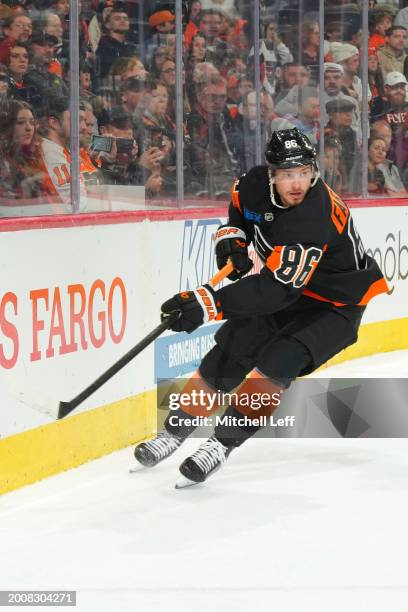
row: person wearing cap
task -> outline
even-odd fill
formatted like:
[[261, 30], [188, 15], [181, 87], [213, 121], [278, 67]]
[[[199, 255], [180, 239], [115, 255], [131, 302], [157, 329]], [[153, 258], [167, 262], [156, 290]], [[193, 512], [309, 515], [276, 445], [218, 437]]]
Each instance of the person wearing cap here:
[[393, 26], [386, 31], [386, 44], [378, 50], [378, 56], [380, 67], [382, 71], [384, 79], [389, 72], [404, 72], [404, 63], [407, 56], [404, 50], [407, 46], [408, 37], [407, 30], [401, 26]]
[[382, 117], [390, 115], [387, 120], [393, 129], [398, 129], [398, 126], [403, 124], [405, 119], [401, 114], [406, 112], [407, 108], [406, 98], [408, 81], [403, 74], [396, 71], [394, 71], [387, 74], [384, 79], [384, 86], [385, 98], [378, 98], [374, 100], [371, 110], [371, 120], [375, 121]]
[[175, 31], [175, 15], [169, 10], [157, 10], [149, 17], [148, 21], [151, 31], [151, 35], [145, 43], [145, 57], [148, 64], [150, 64], [154, 52], [158, 47], [167, 47], [167, 37]]
[[340, 157], [341, 161], [342, 173], [346, 180], [344, 187], [345, 191], [354, 192], [358, 184], [358, 177], [361, 170], [359, 160], [360, 162], [359, 150], [356, 133], [352, 128], [353, 116], [353, 112], [356, 104], [354, 100], [349, 98], [337, 98], [326, 103], [326, 111], [329, 117], [329, 121], [325, 128], [325, 137], [336, 137], [340, 142], [342, 148]]
[[54, 57], [49, 66], [49, 71], [55, 73], [62, 78], [63, 71], [62, 69], [62, 65], [66, 66], [69, 62], [69, 45], [63, 45], [64, 41], [63, 37], [64, 33], [62, 22], [59, 16], [55, 12], [47, 10], [42, 15], [44, 22], [43, 32], [57, 38], [57, 43], [54, 47]]
[[384, 81], [385, 95], [385, 100], [377, 98], [371, 110], [371, 121], [376, 122], [382, 119], [389, 125], [392, 131], [392, 138], [388, 158], [393, 161], [397, 168], [406, 187], [408, 187], [408, 140], [407, 136], [408, 120], [408, 104], [406, 100], [406, 95], [408, 83], [404, 75], [399, 72], [394, 71], [387, 74]]
[[34, 107], [39, 108], [49, 96], [56, 96], [64, 98], [69, 96], [68, 88], [64, 81], [57, 74], [49, 72], [49, 65], [54, 56], [54, 47], [58, 44], [58, 39], [41, 31], [33, 32], [30, 49], [30, 62], [29, 69], [25, 78], [26, 87], [30, 89], [31, 103]]
[[[332, 43], [331, 48], [333, 62], [341, 65], [344, 72], [342, 78], [342, 87], [345, 94], [354, 98], [358, 101], [360, 106], [362, 102], [362, 83], [358, 74], [360, 62], [360, 57], [358, 48], [348, 43]], [[368, 99], [370, 100], [371, 96], [370, 92], [368, 90]]]
[[343, 83], [344, 69], [342, 65], [334, 62], [326, 62], [324, 65], [324, 90], [322, 95], [323, 105], [323, 120], [326, 125], [328, 118], [326, 111], [326, 106], [327, 102], [338, 99], [344, 99], [353, 102], [353, 116], [352, 127], [355, 132], [360, 142], [361, 138], [361, 117], [359, 108], [356, 99], [347, 94], [347, 89], [343, 88]]
[[111, 66], [116, 59], [124, 57], [129, 58], [138, 55], [136, 45], [127, 41], [127, 37], [130, 27], [128, 14], [124, 10], [123, 5], [112, 6], [112, 10], [106, 14], [103, 24], [105, 33], [101, 37], [96, 53], [96, 76], [100, 79], [104, 79], [108, 76]]
[[153, 31], [159, 34], [165, 34], [173, 32], [175, 28], [175, 15], [168, 10], [157, 10], [149, 17], [148, 22]]

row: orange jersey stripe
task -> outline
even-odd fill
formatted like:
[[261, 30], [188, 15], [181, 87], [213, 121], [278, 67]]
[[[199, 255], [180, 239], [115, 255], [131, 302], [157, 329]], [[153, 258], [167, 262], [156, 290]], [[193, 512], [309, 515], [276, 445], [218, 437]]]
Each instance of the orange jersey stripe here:
[[[358, 306], [366, 306], [372, 298], [382, 293], [388, 293], [389, 289], [386, 280], [383, 278], [374, 282], [357, 305]], [[331, 300], [317, 294], [307, 289], [303, 290], [303, 295], [325, 302], [328, 302], [340, 307], [347, 306], [347, 304]]]
[[349, 215], [349, 210], [347, 206], [335, 192], [326, 185], [329, 195], [331, 202], [332, 207], [331, 214], [331, 219], [337, 230], [341, 235], [347, 223]]
[[364, 306], [374, 297], [382, 293], [389, 293], [389, 288], [385, 279], [386, 278], [381, 278], [373, 283], [371, 285], [366, 293], [360, 301], [358, 305], [360, 306]]
[[317, 300], [329, 303], [331, 303], [336, 306], [343, 307], [341, 306], [346, 306], [348, 305], [340, 302], [336, 302], [319, 295], [307, 289], [305, 289], [302, 294]]
[[266, 266], [273, 272], [277, 270], [280, 267], [281, 263], [281, 254], [283, 247], [281, 246], [275, 246], [271, 254], [269, 256], [266, 261]]
[[233, 184], [231, 188], [232, 203], [234, 207], [238, 209], [242, 215], [242, 211], [239, 198], [239, 192], [237, 189], [239, 182], [237, 179]]

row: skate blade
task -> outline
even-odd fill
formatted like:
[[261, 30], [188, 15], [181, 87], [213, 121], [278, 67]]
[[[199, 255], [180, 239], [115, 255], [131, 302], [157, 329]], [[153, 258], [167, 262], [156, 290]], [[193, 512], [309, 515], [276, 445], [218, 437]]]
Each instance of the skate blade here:
[[182, 489], [202, 484], [201, 482], [196, 482], [189, 479], [183, 476], [181, 476], [175, 485], [175, 489]]
[[132, 474], [140, 472], [146, 470], [147, 468], [141, 464], [137, 464], [129, 468], [129, 473]]

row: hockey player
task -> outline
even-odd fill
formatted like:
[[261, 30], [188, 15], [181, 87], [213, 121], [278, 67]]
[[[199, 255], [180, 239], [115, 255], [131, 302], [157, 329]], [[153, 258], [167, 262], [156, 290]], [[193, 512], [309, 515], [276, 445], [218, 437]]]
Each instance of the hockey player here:
[[[229, 277], [236, 282], [216, 291], [208, 285], [175, 295], [162, 305], [162, 313], [180, 312], [180, 318], [173, 324], [172, 330], [191, 332], [207, 321], [228, 319], [215, 335], [216, 343], [202, 361], [197, 374], [203, 387], [228, 393], [240, 385], [243, 390], [250, 380], [249, 373], [270, 384], [272, 389], [284, 389], [298, 376], [310, 373], [338, 352], [356, 341], [359, 325], [366, 306], [373, 297], [389, 290], [376, 261], [365, 252], [347, 206], [319, 177], [315, 151], [306, 136], [295, 128], [273, 132], [265, 154], [268, 165], [254, 167], [233, 184], [227, 224], [219, 228], [214, 239], [218, 268], [231, 259], [235, 269]], [[213, 436], [181, 464], [180, 471], [191, 482], [202, 482], [224, 463], [230, 453], [260, 428], [255, 424], [243, 427], [217, 425]], [[152, 440], [138, 445], [135, 450], [136, 459], [145, 466], [155, 465], [174, 452], [195, 428], [183, 425], [183, 419], [192, 417], [188, 410], [177, 409], [178, 426], [172, 426], [168, 417], [163, 431]], [[253, 267], [247, 249], [251, 241], [264, 266], [260, 273], [241, 278]], [[224, 414], [239, 417], [243, 414], [231, 405]]]

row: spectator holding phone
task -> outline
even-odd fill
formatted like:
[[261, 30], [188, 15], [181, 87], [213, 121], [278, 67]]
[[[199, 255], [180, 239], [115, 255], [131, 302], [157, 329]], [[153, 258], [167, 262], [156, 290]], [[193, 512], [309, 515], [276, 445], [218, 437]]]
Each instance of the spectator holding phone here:
[[120, 185], [145, 185], [146, 197], [153, 197], [160, 192], [162, 185], [160, 162], [162, 158], [162, 152], [156, 147], [150, 148], [139, 155], [139, 147], [134, 136], [132, 123], [127, 113], [120, 107], [115, 107], [109, 112], [105, 112], [99, 119], [100, 134], [108, 139], [107, 144], [104, 148], [110, 154], [101, 156], [101, 168], [106, 183]]

